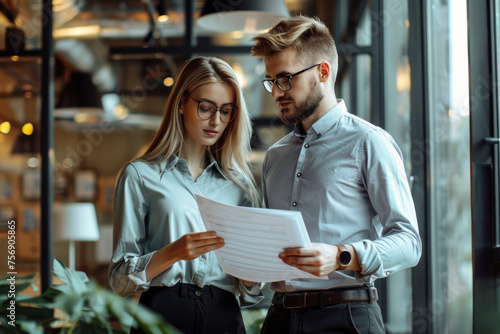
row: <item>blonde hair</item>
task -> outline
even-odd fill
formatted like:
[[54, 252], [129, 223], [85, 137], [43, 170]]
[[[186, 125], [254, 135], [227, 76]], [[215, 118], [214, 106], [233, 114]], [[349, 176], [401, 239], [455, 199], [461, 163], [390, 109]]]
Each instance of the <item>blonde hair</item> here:
[[[179, 156], [185, 148], [182, 119], [179, 110], [186, 100], [188, 95], [201, 86], [210, 83], [226, 83], [234, 90], [236, 97], [235, 105], [238, 109], [235, 119], [229, 122], [220, 139], [213, 145], [208, 148], [225, 174], [246, 192], [251, 199], [255, 206], [259, 206], [260, 202], [254, 179], [247, 158], [251, 151], [250, 142], [252, 134], [251, 119], [245, 103], [242, 90], [238, 83], [236, 75], [231, 67], [224, 61], [216, 57], [196, 56], [185, 62], [173, 87], [164, 109], [163, 120], [155, 136], [146, 152], [137, 159], [147, 162], [153, 162], [157, 163], [165, 160], [173, 154]], [[242, 176], [243, 182], [234, 176], [233, 172]]]
[[327, 27], [316, 17], [312, 18], [300, 15], [295, 17], [287, 18], [282, 20], [266, 32], [256, 36], [251, 40], [257, 43], [252, 47], [251, 52], [254, 57], [267, 57], [293, 46], [297, 52], [297, 59], [305, 65], [326, 61], [330, 62], [332, 70], [332, 77], [334, 82], [336, 77], [338, 68], [338, 56], [334, 40]]

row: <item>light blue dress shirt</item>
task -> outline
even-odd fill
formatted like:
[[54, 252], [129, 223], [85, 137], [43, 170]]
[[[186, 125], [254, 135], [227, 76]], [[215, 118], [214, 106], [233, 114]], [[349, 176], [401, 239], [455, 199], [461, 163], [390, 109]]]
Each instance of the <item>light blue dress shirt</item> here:
[[272, 146], [267, 152], [263, 168], [263, 193], [265, 205], [270, 208], [300, 211], [303, 216], [311, 241], [335, 245], [345, 243], [351, 244], [357, 252], [361, 266], [360, 274], [347, 270], [334, 272], [328, 276], [328, 280], [314, 279], [297, 279], [272, 283], [271, 289], [283, 292], [320, 289], [360, 285], [373, 282], [376, 278], [385, 277], [399, 270], [415, 266], [421, 255], [421, 241], [419, 236], [416, 215], [400, 151], [392, 137], [384, 130], [348, 113], [343, 99], [338, 104], [313, 124], [306, 134], [300, 138], [297, 133], [299, 127]]
[[109, 270], [109, 279], [111, 287], [119, 296], [128, 296], [135, 292], [142, 292], [153, 286], [172, 286], [179, 282], [196, 285], [200, 287], [211, 285], [235, 294], [243, 305], [253, 304], [263, 299], [258, 283], [250, 290], [239, 280], [222, 272], [214, 252], [210, 252], [190, 261], [181, 260], [150, 281], [147, 280], [145, 270], [153, 254], [162, 247], [178, 239], [187, 233], [205, 231], [195, 198], [196, 194], [230, 205], [252, 206], [251, 201], [245, 193], [236, 183], [226, 176], [211, 155], [211, 163], [195, 182], [185, 160], [173, 155], [161, 163], [148, 163], [140, 161], [130, 162], [124, 169], [118, 181], [115, 196], [113, 217], [114, 231], [114, 251]]

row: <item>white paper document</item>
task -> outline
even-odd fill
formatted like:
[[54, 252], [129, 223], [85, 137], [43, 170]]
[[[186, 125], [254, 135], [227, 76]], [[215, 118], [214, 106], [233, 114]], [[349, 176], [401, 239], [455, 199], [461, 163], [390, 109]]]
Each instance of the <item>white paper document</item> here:
[[213, 201], [204, 197], [196, 195], [198, 205], [206, 229], [216, 231], [217, 235], [225, 239], [225, 246], [215, 251], [217, 257], [221, 267], [226, 273], [239, 278], [255, 282], [271, 282], [297, 278], [318, 278], [318, 277], [285, 264], [278, 256], [285, 248], [298, 247], [310, 247], [311, 243], [300, 212], [292, 211], [232, 206]]

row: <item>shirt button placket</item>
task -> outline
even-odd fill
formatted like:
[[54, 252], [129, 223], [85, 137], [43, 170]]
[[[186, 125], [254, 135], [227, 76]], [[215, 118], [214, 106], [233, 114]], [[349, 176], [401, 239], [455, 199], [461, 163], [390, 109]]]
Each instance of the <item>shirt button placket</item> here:
[[[298, 206], [298, 202], [296, 201], [295, 201], [291, 203], [292, 207], [294, 207], [294, 208]], [[299, 179], [300, 178], [303, 176], [302, 172], [297, 172], [296, 175]], [[310, 145], [311, 144], [308, 143], [304, 144], [304, 148], [306, 148], [306, 149], [310, 147]], [[296, 181], [299, 182], [301, 181]], [[297, 193], [296, 195], [298, 195]], [[301, 154], [302, 156], [302, 153]]]

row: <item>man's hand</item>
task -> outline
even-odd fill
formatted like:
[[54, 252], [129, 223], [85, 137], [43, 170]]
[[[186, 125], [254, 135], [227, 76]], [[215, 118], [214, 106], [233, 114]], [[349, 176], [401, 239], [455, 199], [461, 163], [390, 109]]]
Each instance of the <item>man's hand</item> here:
[[[310, 273], [318, 277], [325, 276], [337, 270], [339, 266], [337, 261], [337, 257], [339, 249], [337, 245], [331, 245], [320, 243], [313, 243], [311, 248], [288, 248], [278, 255], [284, 263]], [[346, 245], [350, 250], [353, 257], [352, 262], [348, 269], [360, 271], [360, 268], [356, 253], [351, 245]]]
[[320, 277], [325, 276], [335, 271], [338, 268], [337, 259], [338, 246], [319, 243], [313, 243], [311, 248], [288, 248], [279, 254], [280, 259], [286, 264]]

